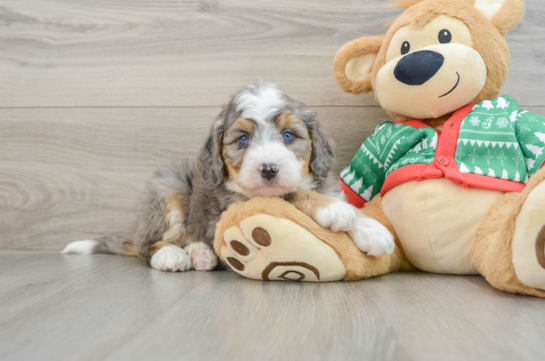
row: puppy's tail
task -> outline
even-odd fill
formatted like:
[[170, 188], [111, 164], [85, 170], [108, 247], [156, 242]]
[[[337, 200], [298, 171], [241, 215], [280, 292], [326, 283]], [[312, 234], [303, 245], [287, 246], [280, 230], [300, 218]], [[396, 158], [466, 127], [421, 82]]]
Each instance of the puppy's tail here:
[[129, 256], [138, 256], [139, 253], [137, 248], [132, 241], [119, 234], [112, 234], [93, 240], [89, 240], [75, 241], [68, 244], [61, 253], [91, 254], [94, 253], [109, 254]]

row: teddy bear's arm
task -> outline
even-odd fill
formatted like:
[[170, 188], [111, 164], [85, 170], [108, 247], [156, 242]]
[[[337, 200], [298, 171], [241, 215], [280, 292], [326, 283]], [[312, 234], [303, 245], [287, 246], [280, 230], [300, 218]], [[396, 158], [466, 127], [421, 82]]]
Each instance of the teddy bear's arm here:
[[434, 131], [432, 137], [422, 129], [418, 129], [409, 125], [384, 122], [378, 126], [375, 132], [365, 140], [348, 167], [341, 172], [341, 179], [344, 184], [343, 188], [345, 192], [351, 192], [364, 200], [363, 204], [369, 201], [380, 192], [384, 184], [387, 173], [394, 170], [401, 165], [397, 162], [426, 138], [431, 144], [434, 133]]
[[514, 121], [516, 134], [527, 166], [529, 176], [534, 174], [545, 164], [545, 118], [541, 116], [525, 110], [519, 110]]
[[384, 152], [383, 141], [381, 144], [381, 136], [384, 141], [386, 135], [379, 132], [385, 128], [390, 128], [393, 123], [385, 122], [377, 127], [377, 131], [368, 137], [363, 143], [354, 157], [351, 161], [349, 166], [341, 172], [341, 178], [342, 182], [366, 202], [370, 201], [375, 195], [379, 193], [384, 182], [385, 176], [384, 160], [380, 161]]

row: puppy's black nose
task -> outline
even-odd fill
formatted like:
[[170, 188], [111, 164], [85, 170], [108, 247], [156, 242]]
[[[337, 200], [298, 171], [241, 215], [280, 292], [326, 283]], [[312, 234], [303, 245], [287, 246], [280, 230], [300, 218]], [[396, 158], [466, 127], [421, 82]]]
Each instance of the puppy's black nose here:
[[399, 61], [394, 70], [394, 74], [397, 80], [408, 85], [418, 86], [424, 84], [436, 74], [442, 66], [444, 62], [444, 57], [439, 53], [427, 50], [422, 50], [406, 55]]
[[261, 176], [266, 179], [269, 180], [273, 179], [278, 173], [278, 167], [276, 164], [272, 163], [263, 163], [260, 168]]

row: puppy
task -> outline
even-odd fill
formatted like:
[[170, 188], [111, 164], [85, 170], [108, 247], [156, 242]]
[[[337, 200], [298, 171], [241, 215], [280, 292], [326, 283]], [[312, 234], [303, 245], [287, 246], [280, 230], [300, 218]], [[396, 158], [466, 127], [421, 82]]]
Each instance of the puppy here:
[[105, 253], [142, 256], [154, 268], [162, 271], [213, 270], [219, 261], [211, 247], [214, 241], [215, 227], [222, 213], [233, 203], [243, 202], [255, 196], [281, 197], [290, 202], [321, 225], [334, 231], [347, 231], [362, 251], [374, 256], [394, 252], [393, 236], [378, 222], [366, 216], [344, 200], [338, 181], [330, 172], [334, 161], [333, 142], [320, 128], [315, 113], [304, 104], [284, 95], [274, 84], [259, 82], [243, 89], [230, 98], [213, 124], [209, 135], [197, 160], [181, 160], [156, 172], [148, 185], [146, 198], [134, 235], [130, 240], [118, 235], [112, 235], [89, 241], [75, 241], [66, 246], [62, 253]]

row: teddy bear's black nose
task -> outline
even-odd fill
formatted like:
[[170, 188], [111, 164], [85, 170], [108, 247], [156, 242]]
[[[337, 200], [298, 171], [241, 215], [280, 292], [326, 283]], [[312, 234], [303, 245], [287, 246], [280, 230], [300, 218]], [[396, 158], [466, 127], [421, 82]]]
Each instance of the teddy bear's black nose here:
[[410, 85], [421, 85], [425, 83], [437, 73], [444, 63], [444, 57], [439, 53], [427, 50], [421, 50], [407, 55], [402, 58], [395, 67], [394, 72], [396, 79], [405, 84]]

